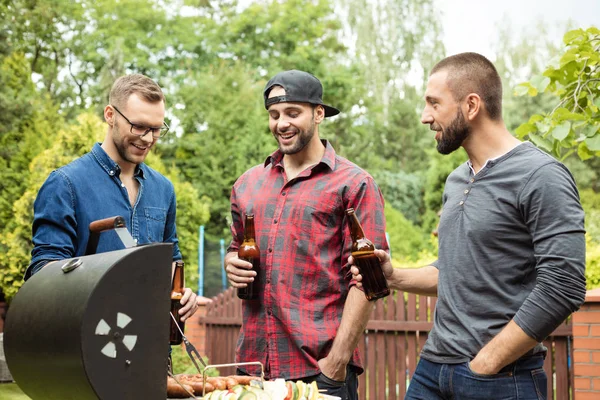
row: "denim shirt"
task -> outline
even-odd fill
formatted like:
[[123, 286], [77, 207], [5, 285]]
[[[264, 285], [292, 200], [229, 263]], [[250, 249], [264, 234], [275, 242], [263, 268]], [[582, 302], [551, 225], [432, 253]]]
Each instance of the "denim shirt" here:
[[[48, 262], [85, 255], [89, 234], [89, 224], [93, 221], [115, 216], [122, 216], [125, 220], [129, 231], [138, 244], [161, 242], [173, 243], [173, 260], [181, 259], [175, 225], [176, 209], [176, 202], [173, 184], [168, 179], [143, 163], [136, 167], [135, 178], [139, 184], [139, 191], [135, 204], [131, 206], [127, 190], [120, 178], [120, 167], [108, 155], [97, 142], [91, 152], [51, 173], [39, 191], [34, 203], [33, 240], [32, 260], [25, 274], [25, 280], [38, 271]], [[123, 249], [124, 245], [113, 230], [101, 233], [96, 252], [98, 253]]]

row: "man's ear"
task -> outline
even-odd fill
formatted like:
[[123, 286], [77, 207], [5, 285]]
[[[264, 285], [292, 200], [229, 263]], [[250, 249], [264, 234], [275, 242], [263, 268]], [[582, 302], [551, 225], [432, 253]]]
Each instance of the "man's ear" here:
[[113, 108], [109, 105], [107, 105], [104, 110], [104, 118], [108, 125], [112, 127], [114, 123], [115, 113]]
[[325, 111], [323, 106], [319, 105], [317, 105], [314, 110], [314, 120], [316, 124], [320, 124], [323, 120], [325, 117]]
[[475, 93], [470, 93], [472, 94], [467, 95], [465, 99], [466, 111], [466, 116], [469, 121], [473, 121], [482, 111], [484, 105], [479, 95]]

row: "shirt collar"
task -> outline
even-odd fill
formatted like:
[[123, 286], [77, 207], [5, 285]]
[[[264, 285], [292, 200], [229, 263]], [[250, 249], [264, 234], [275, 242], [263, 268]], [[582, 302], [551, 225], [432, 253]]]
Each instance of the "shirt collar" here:
[[[326, 139], [321, 139], [322, 144], [325, 146], [325, 152], [319, 164], [323, 164], [328, 166], [333, 171], [335, 167], [335, 161], [336, 155], [335, 151], [330, 143]], [[274, 166], [281, 165], [283, 168], [282, 162], [284, 154], [278, 149], [267, 157], [264, 163], [264, 167], [267, 167], [270, 163]]]
[[[493, 158], [488, 159], [481, 168], [479, 172], [485, 168], [488, 164], [489, 163], [490, 165], [495, 161], [509, 153], [519, 146], [525, 143], [529, 143], [529, 141], [524, 141], [519, 143], [507, 152], [503, 154]], [[468, 161], [467, 159], [467, 164], [473, 174], [473, 175], [477, 175], [473, 167], [473, 165], [470, 159]]]
[[[113, 176], [119, 176], [121, 171], [119, 165], [113, 160], [109, 156], [104, 150], [101, 146], [101, 143], [95, 143], [91, 151], [91, 152], [95, 159], [108, 175]], [[146, 167], [144, 163], [137, 165], [134, 172], [134, 176], [139, 177], [145, 180], [145, 169]]]

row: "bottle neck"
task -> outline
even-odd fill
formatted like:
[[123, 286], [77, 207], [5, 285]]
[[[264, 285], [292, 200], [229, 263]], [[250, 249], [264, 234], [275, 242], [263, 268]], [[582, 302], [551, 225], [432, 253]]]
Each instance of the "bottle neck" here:
[[250, 215], [246, 215], [244, 230], [244, 242], [249, 242], [247, 241], [255, 242], [255, 234], [254, 221], [254, 217]]
[[184, 263], [178, 260], [175, 264], [175, 268], [173, 277], [172, 286], [172, 292], [175, 293], [183, 293], [184, 283]]
[[352, 239], [355, 241], [366, 238], [365, 237], [364, 232], [361, 225], [360, 224], [356, 215], [353, 211], [352, 213], [348, 213], [348, 217]]

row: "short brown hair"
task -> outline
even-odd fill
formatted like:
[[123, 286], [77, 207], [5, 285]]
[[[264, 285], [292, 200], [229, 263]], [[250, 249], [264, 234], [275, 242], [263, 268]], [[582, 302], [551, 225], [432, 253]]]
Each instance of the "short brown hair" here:
[[447, 84], [455, 99], [459, 101], [463, 99], [470, 93], [476, 93], [482, 99], [490, 119], [495, 120], [501, 119], [502, 115], [502, 84], [501, 79], [494, 65], [485, 57], [477, 53], [467, 52], [447, 57], [434, 66], [430, 75], [443, 70], [448, 72], [447, 80]]
[[137, 94], [143, 99], [149, 102], [154, 103], [161, 101], [165, 102], [165, 98], [161, 88], [158, 85], [158, 84], [148, 77], [140, 74], [132, 74], [120, 77], [116, 80], [111, 89], [109, 97], [109, 103], [118, 107], [124, 107], [127, 101], [132, 94]]

